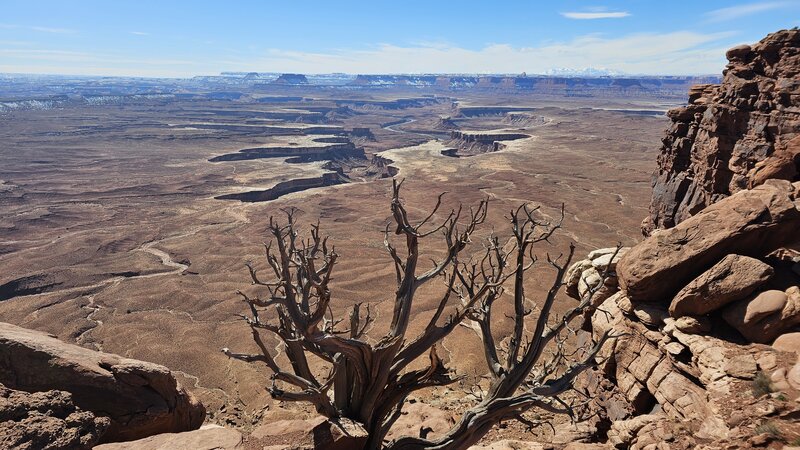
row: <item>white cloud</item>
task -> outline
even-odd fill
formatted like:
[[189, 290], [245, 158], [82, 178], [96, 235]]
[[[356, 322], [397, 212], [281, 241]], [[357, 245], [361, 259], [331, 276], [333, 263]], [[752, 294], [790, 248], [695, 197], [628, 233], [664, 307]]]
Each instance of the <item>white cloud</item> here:
[[64, 28], [56, 28], [40, 26], [25, 26], [16, 24], [0, 23], [0, 29], [23, 29], [35, 31], [40, 32], [50, 33], [65, 34], [72, 34], [77, 32], [76, 30]]
[[0, 56], [7, 60], [16, 60], [24, 64], [39, 61], [47, 63], [61, 63], [65, 69], [73, 67], [78, 68], [85, 64], [89, 65], [103, 63], [109, 66], [117, 66], [122, 69], [145, 65], [155, 69], [176, 66], [193, 66], [197, 64], [191, 60], [144, 58], [129, 58], [106, 54], [98, 54], [83, 52], [52, 50], [8, 49], [0, 49]]
[[777, 1], [775, 2], [761, 2], [738, 5], [709, 11], [705, 15], [708, 20], [712, 22], [718, 22], [727, 21], [751, 15], [756, 13], [783, 8], [793, 5], [791, 2], [783, 1]]
[[71, 34], [76, 32], [75, 30], [63, 28], [57, 28], [38, 26], [33, 26], [29, 28], [35, 31], [48, 33], [63, 34]]
[[141, 60], [124, 56], [40, 49], [0, 48], [0, 71], [81, 74], [93, 75], [190, 76], [202, 74], [216, 74], [222, 71], [293, 72], [309, 74], [339, 72], [369, 74], [386, 73], [544, 73], [552, 68], [581, 69], [588, 67], [600, 67], [632, 74], [719, 74], [725, 63], [724, 54], [726, 49], [737, 42], [730, 42], [731, 33], [704, 34], [687, 31], [635, 34], [614, 38], [595, 34], [582, 36], [571, 40], [528, 47], [516, 47], [506, 44], [492, 44], [479, 49], [467, 49], [451, 44], [431, 43], [402, 46], [384, 44], [365, 49], [346, 49], [315, 53], [275, 49], [262, 52], [231, 52], [216, 60], [210, 57], [200, 59], [180, 56]]
[[567, 12], [559, 13], [563, 16], [567, 18], [581, 20], [605, 19], [614, 18], [623, 18], [628, 17], [632, 14], [624, 11], [616, 12], [602, 12]]
[[0, 46], [29, 46], [33, 45], [33, 42], [29, 41], [9, 40], [0, 40]]
[[130, 34], [140, 36], [149, 36], [150, 34], [150, 33], [138, 31], [131, 31]]
[[724, 53], [728, 45], [714, 43], [731, 35], [727, 33], [703, 34], [685, 31], [660, 34], [635, 34], [617, 38], [608, 38], [598, 35], [586, 35], [566, 42], [554, 43], [536, 47], [515, 47], [505, 44], [493, 44], [477, 50], [466, 49], [455, 46], [428, 46], [422, 45], [407, 47], [385, 44], [366, 50], [346, 50], [324, 53], [311, 53], [273, 49], [268, 51], [265, 56], [225, 62], [226, 70], [238, 70], [313, 73], [341, 72], [356, 73], [529, 73], [542, 73], [554, 67], [577, 69], [588, 67], [602, 67], [634, 74], [680, 74], [719, 73], [725, 65]]

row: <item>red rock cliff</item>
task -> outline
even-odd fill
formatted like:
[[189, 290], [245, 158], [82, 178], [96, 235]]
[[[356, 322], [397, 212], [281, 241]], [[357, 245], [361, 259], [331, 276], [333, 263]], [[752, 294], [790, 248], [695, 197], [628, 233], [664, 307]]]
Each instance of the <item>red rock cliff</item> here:
[[771, 178], [779, 178], [797, 182], [800, 171], [800, 30], [795, 29], [772, 33], [753, 46], [744, 45], [730, 49], [726, 54], [728, 62], [721, 85], [697, 85], [690, 90], [688, 105], [669, 111], [668, 115], [672, 121], [666, 133], [653, 182], [653, 196], [650, 207], [650, 214], [643, 223], [643, 232], [648, 235], [655, 228], [670, 228], [715, 202], [736, 192], [756, 186]]

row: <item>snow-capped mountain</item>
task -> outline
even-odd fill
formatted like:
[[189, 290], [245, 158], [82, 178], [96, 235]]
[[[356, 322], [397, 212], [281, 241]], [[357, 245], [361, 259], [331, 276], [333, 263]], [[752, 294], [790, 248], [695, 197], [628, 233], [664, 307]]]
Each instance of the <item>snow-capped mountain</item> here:
[[554, 76], [577, 77], [593, 77], [616, 76], [623, 76], [627, 74], [625, 72], [604, 68], [599, 68], [589, 67], [577, 69], [571, 68], [565, 68], [555, 68], [547, 70], [544, 75]]

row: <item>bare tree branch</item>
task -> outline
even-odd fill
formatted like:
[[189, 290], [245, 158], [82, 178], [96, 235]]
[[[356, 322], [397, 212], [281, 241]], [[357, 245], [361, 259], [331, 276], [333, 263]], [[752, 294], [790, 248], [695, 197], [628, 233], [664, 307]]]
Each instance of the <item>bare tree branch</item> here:
[[[596, 308], [592, 299], [597, 288], [589, 289], [587, 298], [560, 318], [550, 317], [568, 265], [575, 251], [571, 245], [567, 255], [546, 259], [554, 273], [550, 288], [536, 309], [525, 293], [526, 273], [536, 267], [535, 245], [549, 244], [565, 220], [563, 204], [558, 219], [546, 219], [540, 208], [521, 205], [507, 216], [513, 236], [507, 242], [491, 235], [480, 252], [465, 254], [477, 229], [487, 220], [488, 200], [481, 200], [475, 208], [458, 207], [440, 215], [445, 196], [439, 195], [433, 208], [419, 220], [412, 220], [400, 196], [402, 181], [392, 181], [391, 222], [384, 230], [384, 243], [394, 267], [396, 285], [391, 322], [382, 338], [368, 341], [366, 335], [374, 320], [370, 304], [354, 303], [346, 317], [337, 319], [330, 286], [339, 256], [321, 233], [319, 223], [311, 224], [307, 237], [300, 234], [296, 221], [298, 209], [285, 209], [285, 224], [270, 217], [267, 230], [273, 239], [264, 245], [264, 268], [252, 263], [245, 264], [258, 295], [236, 292], [248, 307], [249, 315], [243, 315], [260, 354], [237, 353], [225, 348], [224, 354], [241, 361], [265, 364], [272, 374], [267, 390], [276, 400], [310, 402], [319, 413], [331, 418], [346, 417], [361, 423], [369, 433], [367, 449], [462, 449], [472, 445], [502, 420], [519, 420], [534, 426], [520, 415], [532, 407], [555, 413], [575, 415], [576, 406], [558, 397], [571, 389], [578, 374], [593, 364], [602, 345], [614, 336], [605, 335], [576, 361], [568, 343], [573, 319]], [[403, 404], [411, 393], [428, 388], [448, 385], [462, 379], [446, 367], [436, 349], [460, 324], [472, 323], [482, 341], [490, 385], [487, 393], [474, 396], [479, 400], [447, 434], [431, 441], [424, 430], [417, 436], [385, 442], [384, 438], [402, 413]], [[440, 276], [444, 281], [443, 291], [424, 330], [413, 338], [407, 335], [417, 289]], [[440, 235], [446, 252], [427, 271], [419, 273], [420, 241]], [[494, 307], [505, 298], [512, 299], [514, 327], [508, 337], [494, 336]], [[278, 338], [292, 369], [282, 369], [261, 337], [262, 331]], [[310, 356], [328, 369], [323, 379], [317, 366], [312, 371]], [[410, 365], [427, 354], [429, 364], [413, 370]], [[546, 347], [551, 356], [543, 359]], [[607, 267], [603, 279], [611, 274]], [[269, 280], [261, 272], [271, 273]], [[528, 320], [537, 311], [536, 320]]]

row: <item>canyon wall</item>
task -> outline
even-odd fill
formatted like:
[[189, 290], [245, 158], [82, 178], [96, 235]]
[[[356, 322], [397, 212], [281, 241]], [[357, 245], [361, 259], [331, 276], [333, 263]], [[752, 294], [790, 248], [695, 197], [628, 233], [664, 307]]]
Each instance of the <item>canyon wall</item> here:
[[583, 322], [584, 342], [596, 341], [607, 335], [616, 337], [602, 347], [596, 370], [588, 371], [577, 387], [597, 408], [589, 439], [603, 444], [597, 448], [721, 449], [766, 447], [781, 448], [784, 442], [800, 443], [800, 266], [800, 184], [798, 180], [800, 32], [795, 29], [771, 34], [756, 45], [735, 47], [726, 53], [729, 61], [722, 84], [697, 86], [690, 93], [688, 106], [669, 111], [673, 121], [666, 135], [654, 181], [653, 204], [642, 228], [651, 235], [632, 248], [596, 250], [570, 268], [566, 278], [567, 295], [597, 307]]
[[771, 178], [778, 178], [793, 181], [800, 179], [800, 43], [800, 30], [794, 29], [772, 33], [755, 45], [734, 47], [727, 52], [728, 63], [721, 84], [697, 85], [690, 91], [688, 105], [668, 111], [671, 123], [664, 138], [653, 183], [653, 195], [649, 215], [642, 224], [645, 235], [658, 228], [670, 228], [694, 215], [709, 205], [736, 192], [756, 186]]
[[391, 88], [395, 87], [418, 88], [453, 91], [465, 91], [525, 92], [529, 93], [573, 97], [601, 97], [605, 98], [650, 96], [674, 98], [683, 96], [689, 87], [698, 83], [711, 83], [719, 80], [714, 76], [662, 76], [616, 77], [606, 76], [584, 77], [536, 75], [529, 76], [525, 75], [516, 76], [504, 75], [491, 76], [420, 75], [358, 75], [347, 87], [372, 88]]

